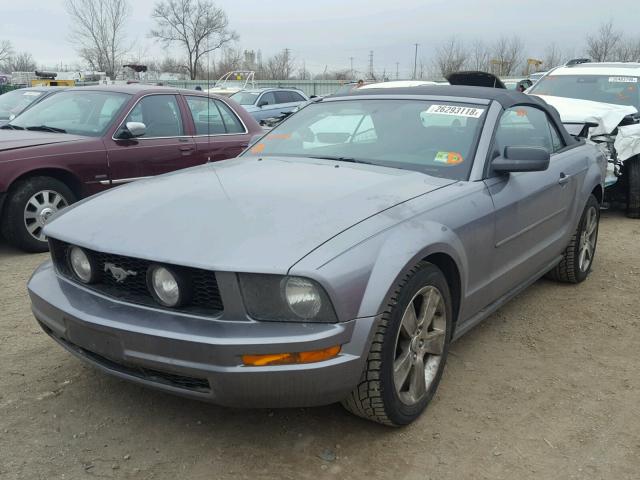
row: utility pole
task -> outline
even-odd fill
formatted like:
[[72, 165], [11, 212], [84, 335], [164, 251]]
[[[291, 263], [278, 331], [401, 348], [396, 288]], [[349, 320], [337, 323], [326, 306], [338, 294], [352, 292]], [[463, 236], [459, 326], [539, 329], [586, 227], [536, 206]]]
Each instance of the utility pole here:
[[373, 62], [374, 52], [372, 51], [370, 51], [369, 58], [369, 78], [373, 80], [375, 80]]
[[413, 78], [414, 80], [416, 79], [417, 67], [417, 60], [418, 48], [419, 44], [415, 42], [414, 47], [415, 45], [414, 64]]
[[399, 78], [399, 62], [396, 62], [396, 75], [395, 77], [397, 81]]
[[285, 56], [284, 61], [284, 71], [286, 79], [289, 79], [290, 75], [289, 66], [290, 50], [289, 48], [285, 48], [284, 53]]
[[352, 80], [354, 80], [355, 79], [354, 74], [353, 61], [354, 63], [354, 56], [350, 57], [350, 70], [351, 74], [350, 75]]

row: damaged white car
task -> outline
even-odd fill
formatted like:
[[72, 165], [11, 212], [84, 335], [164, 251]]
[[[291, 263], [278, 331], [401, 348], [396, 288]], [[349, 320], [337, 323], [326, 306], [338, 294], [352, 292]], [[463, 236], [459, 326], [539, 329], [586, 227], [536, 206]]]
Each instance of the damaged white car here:
[[564, 124], [572, 135], [586, 138], [590, 141], [600, 145], [609, 160], [606, 195], [609, 203], [622, 204], [626, 206], [627, 216], [640, 219], [640, 113], [640, 63], [582, 63], [557, 68], [551, 71], [526, 92], [539, 96], [558, 110]]

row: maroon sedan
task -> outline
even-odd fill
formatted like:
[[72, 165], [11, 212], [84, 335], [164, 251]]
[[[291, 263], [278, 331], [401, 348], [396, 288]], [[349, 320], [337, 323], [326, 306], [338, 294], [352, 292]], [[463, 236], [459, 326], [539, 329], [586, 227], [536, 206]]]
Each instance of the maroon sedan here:
[[52, 214], [79, 199], [123, 183], [209, 162], [235, 157], [257, 136], [262, 134], [262, 129], [251, 116], [232, 100], [196, 91], [139, 85], [77, 88], [58, 93], [31, 108], [0, 129], [0, 224], [3, 235], [12, 244], [26, 251], [43, 251], [48, 248], [42, 227]]

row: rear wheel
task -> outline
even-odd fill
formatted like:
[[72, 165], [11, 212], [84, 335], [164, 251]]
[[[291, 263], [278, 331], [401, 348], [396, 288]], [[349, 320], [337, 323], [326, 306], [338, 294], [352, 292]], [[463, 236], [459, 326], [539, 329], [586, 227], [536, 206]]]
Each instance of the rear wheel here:
[[624, 169], [627, 180], [627, 216], [631, 218], [640, 218], [640, 156], [636, 156], [625, 161], [624, 165]]
[[423, 262], [414, 268], [397, 289], [389, 311], [385, 313], [376, 331], [359, 384], [342, 403], [345, 408], [354, 414], [379, 423], [394, 426], [406, 425], [414, 421], [425, 409], [435, 393], [443, 372], [451, 337], [452, 319], [451, 297], [445, 277], [437, 267], [427, 262]]
[[570, 283], [579, 283], [585, 280], [591, 270], [596, 249], [597, 243], [600, 213], [599, 203], [594, 195], [590, 195], [584, 210], [576, 231], [573, 236], [563, 255], [561, 262], [549, 272], [547, 276], [554, 280]]
[[62, 182], [54, 178], [48, 177], [32, 177], [20, 181], [11, 188], [6, 200], [4, 216], [2, 220], [2, 232], [7, 241], [16, 247], [28, 252], [44, 252], [49, 248], [43, 230], [46, 223], [53, 214], [73, 203], [76, 199], [70, 188]]

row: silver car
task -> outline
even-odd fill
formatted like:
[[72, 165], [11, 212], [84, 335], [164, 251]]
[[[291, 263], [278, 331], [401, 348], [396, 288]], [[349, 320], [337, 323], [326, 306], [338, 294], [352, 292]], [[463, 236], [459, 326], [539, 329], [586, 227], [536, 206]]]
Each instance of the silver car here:
[[28, 285], [34, 314], [43, 329], [64, 348], [107, 373], [169, 392], [235, 407], [284, 407], [321, 405], [339, 401], [354, 414], [388, 425], [407, 425], [419, 416], [433, 396], [442, 375], [450, 344], [544, 274], [561, 281], [579, 283], [588, 276], [595, 254], [605, 161], [599, 149], [569, 136], [554, 110], [540, 99], [516, 92], [478, 87], [431, 86], [406, 89], [367, 90], [311, 103], [267, 134], [240, 157], [133, 183], [70, 206], [46, 226], [53, 259], [36, 270]]

